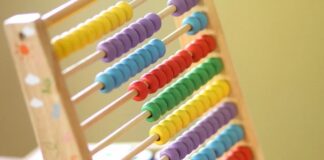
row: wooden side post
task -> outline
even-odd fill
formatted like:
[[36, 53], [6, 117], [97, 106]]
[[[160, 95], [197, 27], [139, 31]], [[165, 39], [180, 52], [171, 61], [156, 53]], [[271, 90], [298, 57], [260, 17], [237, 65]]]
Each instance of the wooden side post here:
[[[177, 27], [181, 26], [181, 23], [183, 19], [191, 14], [195, 11], [202, 11], [206, 12], [208, 17], [209, 23], [206, 30], [205, 30], [198, 35], [205, 34], [209, 34], [214, 35], [217, 40], [218, 46], [218, 50], [219, 54], [214, 54], [214, 56], [218, 56], [223, 59], [225, 71], [223, 73], [224, 77], [228, 79], [230, 82], [232, 90], [230, 98], [235, 100], [237, 102], [239, 109], [239, 117], [240, 123], [244, 125], [245, 130], [246, 134], [245, 144], [249, 145], [254, 152], [255, 158], [257, 160], [262, 160], [264, 159], [260, 148], [257, 142], [256, 136], [248, 115], [246, 106], [244, 102], [243, 97], [239, 85], [232, 63], [230, 55], [225, 39], [217, 13], [215, 5], [212, 0], [200, 0], [198, 6], [194, 8], [192, 12], [187, 13], [181, 16], [182, 17], [175, 18], [176, 25]], [[181, 36], [180, 39], [180, 43], [183, 47], [196, 37], [192, 36]]]
[[76, 113], [72, 104], [57, 60], [50, 45], [50, 40], [47, 33], [46, 27], [39, 14], [24, 14], [11, 17], [4, 22], [5, 30], [17, 71], [22, 89], [36, 137], [38, 143], [42, 151], [44, 159], [51, 160], [56, 160], [60, 159], [69, 160], [91, 159], [85, 138], [82, 133]]

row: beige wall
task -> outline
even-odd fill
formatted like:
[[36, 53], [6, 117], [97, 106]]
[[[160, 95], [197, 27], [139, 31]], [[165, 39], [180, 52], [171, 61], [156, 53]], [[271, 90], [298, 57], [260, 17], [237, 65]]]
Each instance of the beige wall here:
[[[252, 0], [247, 1], [227, 0], [215, 0], [221, 19], [228, 43], [249, 110], [265, 155], [268, 160], [297, 160], [312, 159], [317, 160], [322, 159], [320, 151], [323, 150], [324, 142], [323, 136], [324, 132], [323, 100], [324, 94], [324, 53], [322, 48], [324, 40], [324, 2], [320, 0], [281, 0], [268, 1]], [[19, 88], [17, 79], [1, 27], [0, 38], [0, 48], [1, 52], [0, 69], [0, 155], [23, 155], [36, 146], [28, 117]], [[0, 20], [2, 21], [11, 15], [18, 13], [37, 11], [42, 13], [63, 2], [63, 0], [50, 1], [36, 0], [23, 1], [15, 0], [0, 0]], [[113, 116], [108, 117], [87, 132], [87, 136], [90, 141], [98, 140], [116, 128], [139, 110], [140, 104], [135, 104], [128, 103], [124, 108], [115, 112]], [[108, 95], [98, 95], [92, 96], [79, 106], [80, 119], [83, 119], [105, 104], [125, 92], [126, 84], [123, 88]], [[94, 74], [108, 65], [98, 63], [72, 78], [67, 80], [72, 94], [92, 82]], [[107, 0], [100, 0], [81, 14], [69, 19], [68, 23], [62, 24], [50, 29], [53, 35], [59, 33], [103, 9], [108, 4]], [[140, 125], [130, 134], [121, 139], [124, 141], [142, 139], [147, 133], [148, 125]], [[164, 5], [165, 0], [159, 0], [155, 3], [161, 6], [146, 4], [136, 11], [136, 17], [143, 16], [148, 10], [157, 11]], [[92, 50], [94, 46], [90, 46], [87, 50], [64, 61], [61, 65], [65, 66], [84, 56]], [[162, 31], [154, 37], [162, 37], [174, 29], [173, 25], [164, 25]], [[176, 50], [178, 44], [174, 42], [169, 53]], [[170, 18], [166, 22], [172, 22]]]

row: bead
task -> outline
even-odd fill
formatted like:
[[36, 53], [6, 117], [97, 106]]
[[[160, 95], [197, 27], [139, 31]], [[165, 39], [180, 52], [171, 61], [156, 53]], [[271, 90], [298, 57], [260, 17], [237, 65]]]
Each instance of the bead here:
[[172, 80], [174, 76], [172, 70], [167, 64], [163, 63], [159, 65], [158, 68], [159, 70], [163, 71], [166, 77], [167, 82], [168, 84], [171, 80], [172, 82]]
[[174, 106], [176, 105], [175, 99], [172, 95], [165, 92], [165, 93], [159, 95], [158, 97], [161, 97], [167, 104], [168, 110], [171, 110], [173, 107]]
[[228, 123], [231, 119], [231, 113], [229, 112], [230, 111], [225, 108], [227, 107], [221, 107], [220, 110], [223, 115], [224, 115], [226, 123]]
[[175, 125], [172, 121], [168, 120], [164, 120], [159, 123], [159, 124], [166, 127], [164, 128], [168, 128], [167, 129], [169, 133], [171, 139], [176, 133], [177, 131], [177, 129]]
[[205, 41], [201, 38], [197, 39], [193, 42], [193, 43], [200, 47], [201, 48], [203, 52], [202, 51], [203, 55], [202, 57], [206, 57], [210, 51], [209, 45], [208, 45], [206, 41]]
[[114, 79], [115, 87], [113, 88], [116, 88], [120, 86], [124, 81], [124, 78], [122, 73], [119, 69], [112, 67], [111, 68], [107, 68], [104, 72], [104, 73], [109, 75]]
[[215, 160], [216, 159], [216, 155], [214, 151], [211, 149], [207, 148], [203, 148], [199, 153], [201, 153], [205, 155], [208, 159], [209, 160]]
[[153, 99], [153, 102], [157, 104], [159, 107], [161, 111], [161, 113], [162, 115], [168, 111], [168, 105], [167, 107], [168, 104], [167, 103], [163, 98], [159, 97], [160, 98]]
[[121, 41], [124, 48], [124, 53], [128, 52], [131, 48], [131, 44], [132, 42], [130, 38], [128, 37], [130, 36], [128, 36], [122, 32], [123, 33], [121, 33], [117, 35], [116, 34], [116, 38], [120, 40]]
[[193, 130], [195, 132], [198, 134], [200, 140], [199, 144], [203, 143], [208, 137], [207, 135], [208, 135], [206, 130], [200, 125], [198, 125], [194, 127]]
[[145, 74], [142, 78], [141, 76], [141, 79], [148, 84], [149, 93], [155, 93], [157, 90], [159, 86], [159, 83], [157, 77], [154, 77], [156, 76], [150, 73], [147, 73], [149, 74]]
[[160, 58], [163, 57], [166, 51], [166, 47], [163, 41], [162, 41], [158, 39], [153, 39], [151, 40], [150, 40], [149, 44], [151, 44], [157, 48], [158, 48]]
[[121, 63], [127, 64], [126, 65], [130, 68], [131, 72], [131, 76], [137, 75], [135, 74], [139, 72], [139, 69], [135, 61], [136, 60], [131, 59], [128, 57], [127, 57], [123, 59], [122, 58]]
[[184, 83], [178, 83], [174, 85], [177, 89], [178, 87], [178, 92], [179, 90], [183, 98], [184, 99], [191, 95], [193, 92], [194, 91], [190, 91], [182, 84]]
[[159, 82], [159, 88], [161, 88], [165, 85], [167, 81], [166, 76], [161, 70], [157, 69], [153, 69], [153, 70], [149, 72], [152, 73], [156, 78], [157, 76], [157, 78]]
[[188, 10], [197, 5], [198, 1], [199, 0], [187, 0], [185, 1], [187, 4], [189, 9]]
[[247, 160], [253, 160], [253, 155], [252, 151], [249, 147], [243, 146], [239, 146], [237, 149], [245, 155], [246, 158], [247, 156]]
[[133, 9], [131, 5], [127, 2], [123, 1], [119, 1], [116, 6], [122, 9], [126, 15], [126, 19], [129, 20], [133, 17]]
[[136, 49], [135, 54], [138, 54], [143, 57], [145, 63], [145, 67], [149, 66], [152, 62], [153, 60], [152, 56], [149, 52], [148, 50], [141, 48], [137, 50]]
[[142, 42], [146, 39], [147, 35], [145, 28], [140, 24], [136, 22], [130, 25], [130, 27], [136, 31], [139, 36], [139, 42]]
[[162, 24], [160, 16], [156, 15], [158, 14], [153, 13], [149, 13], [145, 15], [145, 18], [149, 19], [154, 25], [155, 29], [155, 31], [158, 31], [161, 27], [161, 22]]
[[104, 84], [104, 87], [99, 90], [103, 93], [111, 92], [110, 91], [115, 87], [115, 83], [114, 80], [112, 76], [103, 72], [101, 72], [97, 74], [95, 80], [97, 82]]
[[179, 16], [183, 14], [184, 13], [189, 10], [189, 8], [186, 2], [186, 0], [168, 0], [168, 3], [166, 4], [170, 5], [174, 5], [176, 7], [176, 11], [171, 15], [175, 16]]
[[202, 84], [202, 82], [198, 74], [197, 73], [189, 72], [192, 74], [188, 74], [184, 76], [187, 77], [193, 82], [194, 85], [196, 91], [197, 90], [198, 90]]
[[190, 119], [192, 121], [199, 117], [198, 111], [197, 110], [193, 105], [189, 104], [185, 104], [183, 108], [185, 110], [189, 113]]
[[136, 90], [137, 94], [135, 97], [132, 98], [136, 101], [140, 101], [145, 99], [148, 95], [148, 91], [147, 87], [144, 82], [140, 81], [138, 81], [131, 83], [131, 84], [128, 88], [129, 92], [131, 90]]
[[187, 34], [192, 35], [194, 35], [202, 29], [201, 23], [200, 22], [197, 18], [190, 16], [186, 18], [182, 21], [182, 25], [190, 25], [191, 27], [191, 28], [187, 33]]
[[232, 141], [231, 140], [228, 136], [228, 135], [223, 133], [218, 136], [220, 137], [217, 137], [222, 143], [224, 146], [226, 151], [228, 151], [232, 145]]
[[141, 72], [145, 67], [145, 62], [141, 55], [137, 54], [132, 54], [129, 56], [127, 57], [131, 59], [137, 64], [139, 71], [137, 72]]
[[236, 135], [236, 131], [230, 128], [229, 129], [227, 133], [231, 140], [232, 140], [233, 144], [237, 143], [240, 139], [239, 138], [237, 134]]
[[207, 156], [205, 154], [201, 153], [198, 153], [194, 154], [191, 158], [191, 160], [209, 160]]
[[182, 128], [186, 127], [190, 122], [190, 117], [188, 112], [184, 110], [176, 110], [173, 114], [177, 116], [181, 119], [182, 123]]
[[227, 107], [225, 108], [229, 110], [231, 114], [231, 118], [235, 118], [235, 117], [237, 114], [237, 108], [235, 103], [231, 102], [225, 102], [223, 105]]
[[192, 15], [192, 16], [197, 18], [199, 21], [201, 25], [201, 29], [203, 29], [207, 27], [208, 21], [206, 14], [203, 12], [194, 12]]
[[193, 62], [198, 62], [202, 57], [203, 59], [203, 50], [196, 44], [190, 44], [186, 46], [186, 51], [187, 49], [190, 53], [191, 51], [192, 57]]
[[224, 145], [220, 140], [216, 139], [207, 144], [207, 147], [213, 150], [217, 158], [221, 157], [224, 153], [225, 151], [225, 147]]
[[197, 99], [194, 99], [188, 102], [190, 103], [187, 104], [194, 106], [198, 112], [198, 114], [199, 116], [203, 114], [204, 112], [204, 107], [202, 103]]
[[238, 137], [240, 140], [244, 138], [244, 132], [242, 126], [238, 125], [231, 125], [231, 129], [235, 131], [235, 132], [238, 136]]
[[163, 144], [164, 144], [169, 140], [170, 136], [168, 131], [166, 127], [161, 125], [156, 125], [154, 126], [150, 129], [149, 134], [150, 136], [154, 135], [158, 135], [159, 137], [160, 138], [156, 141], [155, 142], [155, 143], [160, 145]]
[[119, 21], [117, 15], [113, 13], [108, 9], [104, 14], [107, 19], [109, 19], [109, 21], [110, 21], [112, 25], [112, 29], [116, 29], [118, 27]]
[[219, 80], [218, 83], [220, 85], [224, 92], [224, 95], [228, 96], [230, 94], [230, 90], [231, 90], [229, 82], [225, 80]]
[[143, 111], [149, 111], [151, 114], [151, 116], [147, 118], [147, 122], [153, 122], [157, 120], [157, 118], [158, 120], [161, 114], [161, 111], [158, 105], [152, 102], [149, 102], [145, 104], [144, 105], [141, 109]]
[[192, 93], [192, 91], [193, 93], [195, 89], [194, 85], [191, 80], [187, 77], [183, 77], [182, 80], [183, 84], [187, 89], [188, 90]]
[[180, 66], [180, 72], [183, 72], [187, 67], [185, 66], [187, 66], [185, 61], [181, 56], [177, 55], [173, 56], [172, 55], [172, 59]]
[[155, 27], [153, 23], [149, 20], [145, 18], [141, 19], [137, 22], [140, 23], [143, 27], [144, 25], [144, 27], [146, 31], [147, 35], [146, 39], [147, 38], [151, 37], [154, 33], [155, 31]]
[[143, 48], [148, 51], [148, 52], [151, 56], [152, 58], [149, 64], [152, 64], [156, 62], [159, 58], [159, 52], [157, 48], [151, 44], [150, 43], [146, 45], [143, 47]]
[[219, 110], [219, 108], [217, 111], [212, 114], [214, 118], [216, 118], [220, 124], [222, 126], [226, 124], [226, 121], [224, 116]]
[[116, 38], [112, 38], [112, 39], [107, 40], [114, 45], [117, 50], [116, 55], [116, 57], [120, 57], [124, 52], [125, 54], [126, 49], [124, 47], [122, 42], [120, 42], [122, 41]]
[[201, 94], [197, 96], [197, 99], [201, 100], [200, 101], [200, 103], [201, 101], [204, 107], [204, 111], [206, 111], [211, 107], [213, 106], [211, 106], [212, 104], [208, 97], [204, 95]]
[[210, 78], [214, 76], [212, 75], [208, 75], [208, 74], [205, 70], [205, 69], [199, 66], [199, 67], [196, 68], [193, 72], [193, 73], [197, 73], [202, 81], [203, 84], [207, 83]]
[[[172, 94], [175, 99], [175, 104], [178, 105], [182, 100], [182, 96], [180, 92], [175, 87], [171, 87], [169, 88], [168, 89], [169, 93]], [[173, 105], [172, 108], [174, 107]]]
[[220, 100], [219, 96], [214, 92], [210, 90], [206, 89], [206, 91], [201, 95], [207, 96], [211, 102], [211, 107], [217, 104]]
[[221, 126], [217, 119], [212, 116], [210, 116], [207, 121], [210, 125], [211, 123], [211, 125], [213, 128], [213, 132], [216, 133], [219, 128], [220, 130]]
[[185, 132], [184, 137], [188, 136], [192, 141], [194, 145], [194, 148], [197, 148], [200, 144], [200, 138], [197, 132], [196, 132], [192, 130], [188, 131], [190, 132]]
[[176, 142], [171, 144], [170, 147], [171, 148], [175, 148], [178, 153], [179, 153], [180, 159], [182, 159], [187, 155], [189, 151], [188, 149], [184, 143], [180, 141], [178, 141]]
[[207, 63], [211, 63], [216, 69], [218, 74], [219, 73], [223, 70], [223, 63], [221, 59], [219, 58], [209, 58], [207, 61]]
[[175, 61], [171, 59], [167, 59], [167, 61], [165, 62], [172, 70], [174, 77], [174, 78], [178, 76], [179, 75], [181, 71], [180, 72], [180, 67]]
[[102, 59], [103, 61], [107, 63], [110, 62], [116, 58], [117, 54], [117, 50], [113, 44], [109, 42], [105, 41], [107, 42], [100, 42], [98, 46], [97, 45], [97, 50], [99, 50], [105, 53], [105, 55]]
[[186, 64], [186, 68], [189, 68], [191, 65], [193, 61], [192, 57], [187, 50], [181, 50], [176, 53], [176, 54], [183, 58], [184, 59]]
[[188, 152], [190, 152], [195, 149], [194, 147], [194, 143], [192, 141], [189, 137], [181, 136], [180, 139], [177, 140], [179, 141], [186, 145], [186, 146], [188, 150]]
[[163, 156], [167, 156], [169, 160], [180, 160], [180, 156], [178, 152], [177, 152], [175, 148], [168, 148], [166, 149], [161, 151], [160, 154], [160, 158], [165, 157]]
[[173, 121], [173, 123], [176, 127], [177, 131], [180, 131], [182, 128], [183, 124], [181, 119], [179, 119], [181, 118], [177, 116], [172, 114], [173, 115], [169, 115], [166, 119], [166, 120], [170, 120], [172, 123]]
[[208, 119], [204, 119], [202, 122], [204, 123], [201, 123], [201, 125], [205, 130], [207, 134], [207, 137], [209, 137], [215, 133], [214, 130], [213, 126], [208, 122]]
[[120, 33], [126, 34], [130, 39], [131, 41], [131, 46], [132, 48], [136, 46], [138, 46], [136, 45], [140, 42], [139, 40], [139, 36], [137, 32], [132, 28], [129, 27], [125, 29]]
[[217, 45], [216, 41], [214, 37], [210, 35], [203, 35], [202, 38], [203, 39], [206, 41], [210, 49], [210, 51], [212, 51], [216, 49]]

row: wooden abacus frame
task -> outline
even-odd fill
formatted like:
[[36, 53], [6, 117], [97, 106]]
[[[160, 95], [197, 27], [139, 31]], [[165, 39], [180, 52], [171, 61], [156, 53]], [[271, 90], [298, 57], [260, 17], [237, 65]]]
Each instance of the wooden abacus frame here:
[[[50, 26], [68, 16], [94, 0], [72, 0], [42, 16], [36, 13], [30, 14], [17, 15], [10, 18], [5, 21], [5, 29], [11, 51], [19, 77], [20, 82], [24, 96], [33, 126], [37, 141], [43, 153], [44, 159], [91, 159], [91, 154], [89, 150], [75, 110], [71, 100], [61, 70], [58, 59], [55, 55], [51, 45], [47, 30]], [[246, 109], [230, 57], [230, 56], [216, 11], [215, 6], [212, 0], [200, 0], [200, 4], [193, 9], [207, 11], [210, 20], [207, 30], [203, 31], [214, 35], [217, 39], [219, 47], [220, 57], [224, 60], [225, 69], [224, 73], [231, 83], [232, 88], [231, 98], [235, 99], [239, 107], [239, 118], [241, 122], [245, 127], [246, 135], [245, 143], [253, 149], [255, 155], [255, 159], [262, 160], [263, 158], [247, 113]], [[198, 35], [191, 37], [184, 37], [180, 38], [181, 45], [184, 46], [192, 39]], [[178, 27], [181, 25], [181, 21], [188, 13], [174, 19]], [[143, 2], [138, 1], [134, 6], [138, 5]]]

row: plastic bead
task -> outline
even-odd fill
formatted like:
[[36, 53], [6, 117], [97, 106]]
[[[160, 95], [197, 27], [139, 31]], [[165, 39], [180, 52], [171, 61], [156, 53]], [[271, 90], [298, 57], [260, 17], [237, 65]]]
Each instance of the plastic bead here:
[[193, 61], [192, 57], [187, 50], [181, 50], [176, 53], [176, 55], [178, 55], [184, 59], [186, 64], [186, 68], [190, 67]]
[[168, 5], [172, 5], [176, 6], [176, 11], [172, 14], [175, 16], [179, 16], [181, 15], [190, 9], [187, 4], [186, 1], [187, 0], [168, 0], [168, 4], [167, 2]]
[[216, 158], [216, 154], [213, 152], [214, 151], [208, 148], [204, 148], [199, 152], [205, 155], [208, 159], [209, 160], [215, 160]]
[[149, 43], [158, 48], [159, 53], [160, 57], [163, 57], [166, 51], [166, 47], [163, 41], [162, 41], [158, 39], [152, 39]]
[[157, 47], [154, 46], [149, 43], [149, 44], [144, 46], [144, 49], [149, 53], [151, 58], [152, 58], [149, 64], [149, 65], [156, 62], [159, 58], [159, 52], [157, 48]]
[[174, 97], [171, 95], [167, 93], [163, 93], [157, 97], [161, 97], [166, 103], [167, 101], [167, 105], [169, 111], [170, 110], [172, 109], [175, 104], [176, 106], [176, 101]]
[[180, 141], [175, 142], [177, 143], [173, 143], [170, 145], [170, 149], [171, 148], [177, 149], [175, 150], [179, 153], [180, 159], [183, 159], [189, 151], [185, 144], [182, 142]]
[[145, 29], [144, 26], [143, 26], [136, 21], [136, 22], [130, 25], [130, 27], [136, 31], [139, 36], [139, 42], [143, 42], [146, 38], [147, 36], [148, 38], [148, 34], [147, 34]]
[[150, 13], [146, 15], [145, 18], [149, 19], [154, 25], [155, 29], [155, 31], [158, 31], [161, 27], [161, 19], [157, 14], [153, 13]]
[[137, 22], [143, 25], [146, 30], [147, 36], [147, 37], [151, 37], [154, 33], [155, 31], [155, 27], [153, 23], [149, 20], [145, 18], [141, 19]]
[[117, 50], [113, 44], [108, 42], [100, 42], [98, 46], [97, 45], [97, 50], [99, 50], [106, 53], [104, 57], [103, 56], [102, 60], [107, 63], [108, 62], [110, 62], [114, 60], [117, 56]]
[[166, 127], [161, 125], [156, 125], [152, 127], [149, 132], [149, 135], [158, 135], [159, 137], [160, 138], [156, 141], [154, 142], [157, 144], [164, 144], [169, 140], [170, 136], [168, 131]]
[[197, 18], [193, 17], [188, 17], [186, 18], [182, 21], [182, 25], [190, 25], [191, 27], [191, 29], [187, 32], [189, 35], [193, 35], [200, 31], [202, 27], [200, 22]]
[[149, 91], [148, 90], [146, 84], [141, 81], [135, 81], [137, 82], [133, 82], [128, 88], [128, 90], [135, 90], [137, 91], [137, 95], [134, 97], [132, 98], [136, 101], [140, 101], [146, 98], [148, 94]]
[[121, 33], [122, 34], [124, 34], [128, 36], [131, 41], [131, 48], [135, 47], [135, 45], [136, 47], [139, 42], [140, 44], [139, 37], [139, 36], [135, 30], [131, 28], [126, 28], [122, 30]]
[[181, 119], [179, 119], [181, 118], [177, 116], [172, 114], [173, 115], [169, 115], [165, 120], [169, 120], [173, 122], [175, 124], [177, 131], [180, 131], [182, 129], [183, 123]]
[[197, 153], [192, 156], [194, 157], [191, 157], [191, 160], [209, 160], [207, 156], [205, 154], [201, 153]]
[[177, 130], [175, 124], [171, 121], [162, 121], [164, 122], [160, 123], [161, 126], [165, 126], [165, 129], [166, 127], [169, 133], [170, 137], [172, 137], [176, 134]]
[[113, 68], [109, 68], [105, 70], [104, 73], [111, 76], [114, 80], [115, 87], [113, 88], [119, 87], [122, 83], [124, 81], [124, 77], [122, 73], [119, 69]]
[[174, 77], [176, 77], [180, 74], [181, 70], [180, 72], [180, 67], [174, 60], [170, 59], [169, 58], [166, 62], [167, 65], [170, 66], [171, 70], [172, 69]]
[[217, 140], [214, 140], [207, 144], [207, 147], [213, 150], [217, 158], [221, 157], [224, 153], [225, 151], [225, 147], [222, 143], [222, 142], [216, 139]]
[[141, 48], [137, 50], [136, 50], [134, 54], [136, 54], [140, 55], [143, 59], [145, 63], [145, 67], [149, 66], [152, 62], [153, 61], [153, 57], [152, 56], [149, 52], [148, 50]]
[[149, 111], [151, 114], [151, 116], [147, 118], [147, 121], [150, 122], [156, 121], [161, 115], [161, 111], [158, 105], [152, 102], [150, 102], [146, 104], [140, 109], [143, 111]]
[[103, 93], [106, 93], [112, 90], [115, 86], [115, 82], [113, 78], [112, 76], [111, 78], [111, 75], [106, 74], [102, 72], [101, 72], [97, 74], [95, 80], [96, 82], [100, 82], [100, 83], [104, 84], [104, 87], [99, 90]]
[[163, 150], [160, 152], [160, 157], [167, 156], [169, 160], [180, 160], [180, 156], [176, 149], [172, 148], [167, 148], [169, 149]]
[[172, 70], [169, 66], [164, 63], [162, 63], [162, 64], [158, 66], [158, 69], [164, 72], [164, 73], [166, 77], [167, 83], [171, 82], [174, 77]]
[[184, 110], [177, 110], [177, 111], [173, 113], [173, 114], [177, 116], [181, 119], [182, 123], [183, 126], [181, 127], [185, 127], [186, 126], [191, 122], [190, 117], [188, 112]]
[[194, 148], [194, 144], [190, 138], [186, 137], [180, 137], [182, 138], [177, 141], [181, 141], [184, 145], [185, 144], [188, 150], [188, 152], [192, 150], [194, 150], [195, 146]]
[[130, 59], [134, 60], [137, 65], [139, 69], [139, 73], [140, 72], [145, 68], [145, 62], [141, 55], [137, 54], [132, 54], [127, 58], [131, 58]]
[[156, 98], [158, 99], [154, 99], [153, 102], [157, 104], [159, 107], [161, 111], [161, 114], [163, 114], [167, 112], [168, 110], [167, 102], [162, 98]]
[[212, 51], [216, 49], [217, 48], [217, 44], [215, 38], [213, 36], [209, 35], [203, 35], [202, 37], [207, 43], [210, 49], [210, 51]]
[[208, 23], [208, 20], [206, 14], [202, 12], [194, 12], [192, 15], [192, 16], [197, 18], [199, 21], [201, 25], [201, 28], [206, 28]]
[[157, 76], [157, 78], [159, 82], [159, 88], [162, 88], [167, 82], [166, 75], [161, 70], [157, 69], [153, 69], [150, 73], [152, 73], [156, 78]]
[[141, 80], [147, 83], [148, 85], [149, 93], [155, 93], [157, 90], [159, 86], [158, 78], [154, 75], [150, 73], [149, 74], [145, 74], [142, 78], [141, 76]]

